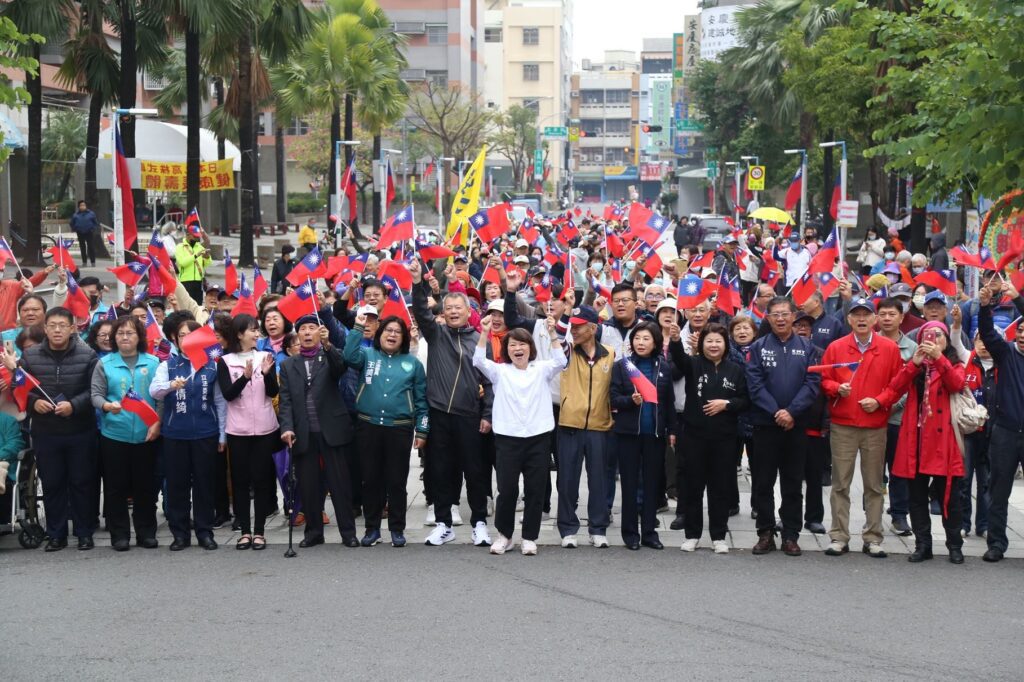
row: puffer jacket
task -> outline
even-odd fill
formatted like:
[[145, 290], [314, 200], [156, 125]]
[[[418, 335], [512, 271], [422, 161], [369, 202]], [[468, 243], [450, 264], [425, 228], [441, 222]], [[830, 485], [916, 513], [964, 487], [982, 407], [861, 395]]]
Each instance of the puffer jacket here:
[[[29, 410], [32, 415], [32, 432], [67, 435], [96, 430], [95, 413], [91, 403], [91, 378], [98, 360], [95, 352], [76, 336], [72, 335], [65, 353], [56, 353], [50, 349], [48, 339], [26, 350], [22, 357], [23, 368], [37, 380], [42, 388], [35, 386], [30, 390]], [[61, 417], [52, 413], [44, 414], [35, 413], [31, 406], [37, 400], [47, 400], [46, 395], [58, 402], [61, 395], [74, 407], [71, 417]]]
[[[613, 366], [610, 393], [610, 400], [613, 413], [613, 433], [625, 435], [638, 435], [641, 431], [641, 407], [633, 402], [632, 396], [636, 389], [630, 379], [623, 360], [618, 360]], [[654, 411], [654, 421], [655, 435], [660, 438], [676, 432], [676, 414], [674, 406], [674, 392], [672, 380], [672, 363], [659, 353], [653, 356], [653, 373], [656, 378], [654, 382], [658, 395], [658, 402]]]

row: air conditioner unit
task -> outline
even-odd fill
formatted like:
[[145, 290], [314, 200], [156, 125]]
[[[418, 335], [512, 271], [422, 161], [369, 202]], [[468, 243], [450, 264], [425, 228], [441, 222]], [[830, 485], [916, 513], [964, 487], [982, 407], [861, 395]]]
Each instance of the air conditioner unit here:
[[426, 27], [425, 22], [403, 21], [393, 22], [393, 30], [397, 33], [411, 35], [418, 35], [426, 33]]
[[405, 81], [409, 82], [418, 81], [426, 81], [426, 69], [416, 68], [411, 69], [405, 69], [400, 72], [400, 78]]
[[166, 88], [168, 84], [166, 79], [156, 77], [147, 70], [143, 71], [143, 88], [147, 91], [161, 91]]

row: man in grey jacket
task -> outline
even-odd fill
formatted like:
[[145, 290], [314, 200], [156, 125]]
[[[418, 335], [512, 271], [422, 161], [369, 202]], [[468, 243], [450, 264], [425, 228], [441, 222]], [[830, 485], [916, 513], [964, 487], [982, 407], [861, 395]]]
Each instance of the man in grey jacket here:
[[491, 431], [490, 410], [493, 397], [490, 384], [471, 364], [479, 333], [468, 324], [470, 309], [468, 298], [462, 293], [449, 293], [444, 296], [441, 319], [435, 318], [427, 303], [428, 291], [424, 286], [419, 260], [409, 265], [413, 283], [412, 294], [414, 315], [421, 334], [428, 345], [427, 378], [427, 398], [430, 410], [431, 436], [427, 444], [427, 474], [430, 478], [437, 526], [426, 540], [426, 544], [437, 546], [455, 540], [450, 507], [458, 502], [461, 483], [459, 473], [464, 473], [473, 529], [473, 543], [478, 546], [490, 546], [491, 540], [487, 530], [487, 499], [490, 488], [490, 465], [485, 459], [480, 435]]

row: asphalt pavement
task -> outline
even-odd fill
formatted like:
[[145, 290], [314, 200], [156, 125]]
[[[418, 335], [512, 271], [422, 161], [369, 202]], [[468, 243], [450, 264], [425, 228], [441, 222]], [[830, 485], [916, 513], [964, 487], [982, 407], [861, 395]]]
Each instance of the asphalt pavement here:
[[9, 615], [0, 652], [0, 667], [6, 680], [170, 679], [267, 680], [296, 679], [687, 679], [1019, 679], [1023, 563], [1012, 559], [990, 567], [974, 560], [958, 567], [939, 560], [917, 566], [853, 555], [837, 560], [818, 554], [803, 557], [687, 554], [675, 550], [630, 552], [622, 548], [565, 550], [543, 547], [537, 557], [490, 556], [485, 549], [465, 546], [352, 549], [326, 544], [286, 560], [279, 545], [262, 552], [134, 550], [125, 555], [108, 551], [0, 552], [0, 570], [6, 579], [5, 613]]

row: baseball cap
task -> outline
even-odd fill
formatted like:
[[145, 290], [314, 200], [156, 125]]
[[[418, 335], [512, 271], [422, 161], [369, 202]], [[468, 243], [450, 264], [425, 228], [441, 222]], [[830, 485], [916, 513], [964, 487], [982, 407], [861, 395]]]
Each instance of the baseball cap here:
[[523, 238], [519, 238], [515, 243], [515, 248], [521, 248], [525, 247], [527, 248], [529, 247], [529, 243]]
[[570, 324], [586, 324], [590, 323], [597, 324], [599, 323], [599, 317], [596, 311], [591, 306], [581, 306], [573, 311], [570, 320]]
[[794, 324], [803, 320], [809, 320], [813, 323], [814, 318], [811, 315], [799, 309], [795, 316], [794, 320]]
[[848, 312], [852, 312], [858, 309], [866, 309], [873, 313], [876, 312], [876, 308], [873, 302], [869, 299], [865, 297], [860, 297], [852, 300]]
[[902, 282], [900, 282], [889, 286], [889, 295], [892, 297], [905, 297], [909, 298], [912, 297], [912, 291], [909, 285]]
[[486, 307], [486, 313], [499, 312], [504, 314], [504, 300], [500, 299], [496, 299], [489, 302]]
[[738, 239], [732, 234], [728, 234], [722, 241], [723, 244], [738, 243]]
[[940, 291], [936, 289], [926, 294], [924, 304], [926, 305], [930, 302], [936, 301], [946, 305], [946, 296]]
[[467, 257], [465, 253], [463, 252], [457, 252], [453, 258], [453, 261], [459, 261], [457, 260], [467, 261]]
[[357, 315], [373, 315], [379, 317], [379, 313], [375, 306], [369, 305], [364, 305], [359, 307], [356, 311]]
[[517, 263], [522, 263], [529, 264], [530, 261], [528, 257], [524, 255], [520, 255], [515, 257], [513, 262], [519, 264]]

